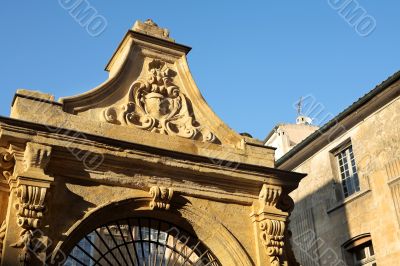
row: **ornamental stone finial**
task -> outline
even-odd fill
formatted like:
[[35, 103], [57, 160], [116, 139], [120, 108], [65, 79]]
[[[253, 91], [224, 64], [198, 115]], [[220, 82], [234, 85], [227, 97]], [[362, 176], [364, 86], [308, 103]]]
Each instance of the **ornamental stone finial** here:
[[148, 19], [144, 22], [140, 21], [136, 21], [132, 29], [134, 31], [138, 32], [155, 37], [167, 40], [175, 43], [174, 39], [170, 38], [169, 35], [169, 31], [168, 29], [159, 27], [152, 19]]

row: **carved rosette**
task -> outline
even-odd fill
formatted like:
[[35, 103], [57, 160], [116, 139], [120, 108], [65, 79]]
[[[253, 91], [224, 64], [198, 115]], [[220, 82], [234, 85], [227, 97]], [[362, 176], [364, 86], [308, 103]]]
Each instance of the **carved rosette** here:
[[152, 198], [152, 200], [150, 204], [150, 207], [152, 210], [157, 209], [162, 209], [169, 210], [170, 206], [170, 202], [173, 196], [174, 192], [172, 188], [168, 188], [155, 186], [150, 189], [150, 194]]
[[148, 131], [167, 135], [178, 136], [185, 138], [199, 140], [206, 142], [214, 142], [218, 139], [211, 131], [199, 124], [194, 115], [190, 101], [173, 82], [177, 73], [168, 67], [164, 61], [154, 59], [148, 65], [147, 79], [140, 79], [133, 83], [130, 89], [128, 103], [121, 107], [109, 107], [103, 111], [104, 118], [107, 122], [120, 125], [133, 126]]

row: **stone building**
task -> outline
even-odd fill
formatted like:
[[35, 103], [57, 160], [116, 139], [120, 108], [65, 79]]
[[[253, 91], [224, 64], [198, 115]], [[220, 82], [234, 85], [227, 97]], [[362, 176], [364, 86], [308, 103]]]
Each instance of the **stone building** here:
[[[292, 244], [297, 259], [303, 265], [370, 265], [400, 265], [400, 112], [400, 71], [375, 88], [318, 130], [299, 143], [276, 162], [276, 166], [280, 169], [300, 172], [309, 174], [301, 182], [298, 189], [290, 194], [296, 203], [291, 218], [290, 228], [293, 234]], [[279, 139], [278, 132], [273, 132], [267, 140], [271, 142], [271, 136]]]
[[53, 96], [36, 91], [18, 90], [12, 103], [11, 118], [0, 117], [0, 219], [2, 223], [0, 231], [0, 251], [1, 265], [145, 265], [274, 265], [297, 265], [291, 251], [287, 227], [289, 215], [294, 206], [288, 194], [294, 190], [304, 175], [274, 168], [274, 148], [264, 146], [262, 142], [235, 132], [222, 122], [205, 102], [194, 82], [185, 57], [191, 48], [177, 43], [169, 37], [169, 32], [149, 20], [143, 23], [138, 21], [127, 33], [106, 67], [109, 77], [105, 82], [87, 93], [55, 101]]

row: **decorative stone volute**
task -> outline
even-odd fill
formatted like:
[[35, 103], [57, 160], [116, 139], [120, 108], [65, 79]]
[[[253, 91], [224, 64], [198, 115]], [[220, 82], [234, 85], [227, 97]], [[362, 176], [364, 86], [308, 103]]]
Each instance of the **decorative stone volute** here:
[[5, 184], [9, 182], [10, 178], [13, 174], [15, 165], [15, 159], [13, 154], [10, 150], [0, 147], [0, 180], [1, 178], [0, 185], [1, 183]]
[[154, 210], [155, 209], [160, 209], [169, 210], [170, 206], [170, 202], [173, 196], [174, 192], [172, 188], [168, 188], [155, 186], [151, 188], [149, 194], [150, 192], [151, 197], [153, 198], [150, 204], [150, 208]]

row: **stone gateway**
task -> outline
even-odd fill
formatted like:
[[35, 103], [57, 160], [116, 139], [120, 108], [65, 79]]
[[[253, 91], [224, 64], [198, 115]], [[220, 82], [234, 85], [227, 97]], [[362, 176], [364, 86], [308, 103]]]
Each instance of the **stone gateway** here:
[[144, 22], [138, 21], [127, 33], [106, 67], [109, 77], [103, 84], [81, 95], [54, 100], [53, 96], [36, 91], [18, 90], [12, 103], [11, 118], [0, 117], [0, 251], [1, 265], [219, 265], [227, 266], [244, 265], [297, 265], [290, 248], [288, 224], [294, 201], [288, 195], [296, 188], [304, 175], [275, 168], [273, 148], [264, 146], [262, 141], [238, 134], [223, 123], [204, 101], [189, 71], [186, 56], [191, 48], [176, 43], [169, 35], [169, 31], [148, 20]]

